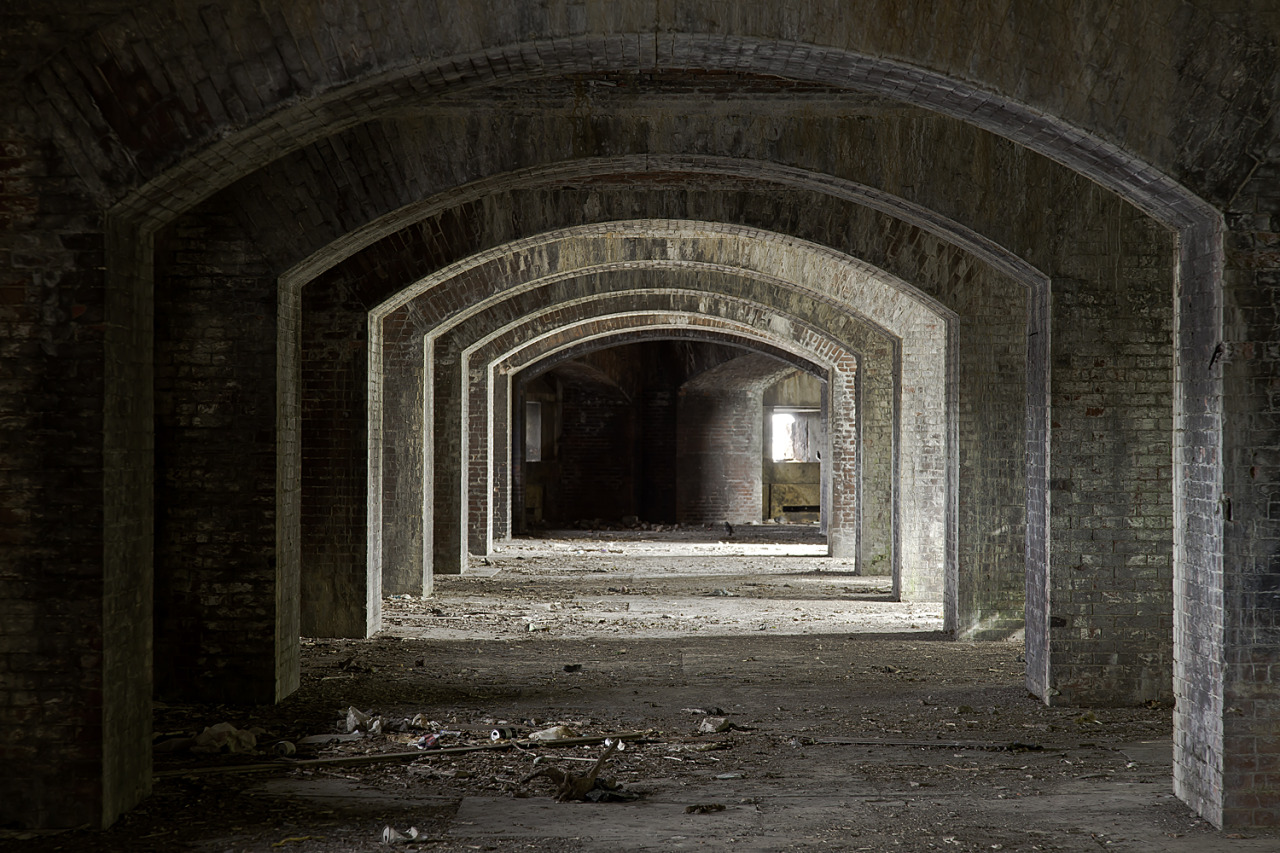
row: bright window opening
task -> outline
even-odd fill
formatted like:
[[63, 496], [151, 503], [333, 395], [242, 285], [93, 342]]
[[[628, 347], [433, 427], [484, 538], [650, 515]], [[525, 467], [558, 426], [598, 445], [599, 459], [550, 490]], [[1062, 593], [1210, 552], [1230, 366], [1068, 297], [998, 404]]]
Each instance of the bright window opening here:
[[788, 409], [790, 410], [775, 410], [772, 415], [772, 462], [819, 462], [821, 457], [820, 450], [822, 444], [821, 429], [821, 420], [818, 411]]
[[774, 462], [792, 461], [794, 457], [794, 448], [793, 429], [795, 425], [795, 417], [788, 413], [774, 413], [772, 417], [772, 458]]

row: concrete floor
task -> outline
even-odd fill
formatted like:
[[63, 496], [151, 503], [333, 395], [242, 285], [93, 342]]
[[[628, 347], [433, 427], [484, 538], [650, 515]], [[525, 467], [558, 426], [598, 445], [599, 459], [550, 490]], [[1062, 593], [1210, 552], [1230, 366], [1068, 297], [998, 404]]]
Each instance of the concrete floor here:
[[[158, 707], [157, 732], [193, 734], [219, 721], [261, 729], [258, 754], [226, 755], [158, 754], [155, 795], [108, 831], [0, 837], [5, 850], [303, 851], [385, 850], [384, 828], [422, 833], [407, 849], [519, 851], [817, 851], [1271, 851], [1280, 849], [1280, 835], [1219, 833], [1192, 814], [1171, 795], [1169, 708], [1045, 708], [1022, 687], [1021, 643], [957, 644], [941, 634], [937, 610], [888, 602], [888, 578], [855, 578], [847, 565], [823, 557], [812, 531], [787, 531], [785, 542], [724, 541], [692, 531], [656, 544], [635, 541], [627, 534], [517, 541], [467, 575], [440, 578], [433, 599], [386, 601], [386, 631], [371, 640], [304, 640], [304, 687], [282, 705], [250, 709], [202, 706]], [[630, 802], [557, 802], [550, 782], [526, 777], [546, 765], [583, 773], [603, 747], [524, 745], [368, 763], [290, 764], [264, 747], [336, 730], [351, 705], [378, 715], [390, 725], [423, 713], [423, 729], [364, 737], [300, 752], [295, 758], [360, 760], [402, 752], [426, 730], [458, 731], [445, 744], [483, 746], [492, 726], [511, 726], [520, 734], [560, 723], [585, 736], [640, 731], [639, 739], [609, 758], [602, 773], [639, 798]], [[722, 715], [733, 727], [719, 733], [700, 733], [701, 722]]]

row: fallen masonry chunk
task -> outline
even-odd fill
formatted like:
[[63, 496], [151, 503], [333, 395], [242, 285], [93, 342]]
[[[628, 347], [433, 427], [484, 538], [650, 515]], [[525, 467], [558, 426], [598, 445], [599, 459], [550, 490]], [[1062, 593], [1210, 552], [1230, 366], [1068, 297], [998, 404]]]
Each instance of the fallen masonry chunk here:
[[734, 726], [732, 722], [724, 717], [710, 716], [705, 718], [700, 722], [698, 731], [701, 733], [721, 733], [731, 730]]
[[345, 721], [346, 732], [350, 733], [364, 729], [370, 724], [373, 716], [369, 713], [363, 712], [353, 706], [349, 706], [346, 712], [346, 723]]

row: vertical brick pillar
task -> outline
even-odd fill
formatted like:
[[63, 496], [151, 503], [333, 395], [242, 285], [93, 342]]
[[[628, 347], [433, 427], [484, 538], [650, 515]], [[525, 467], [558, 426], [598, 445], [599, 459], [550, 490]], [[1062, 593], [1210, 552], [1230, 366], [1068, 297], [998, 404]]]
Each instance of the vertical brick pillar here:
[[427, 401], [424, 389], [424, 336], [412, 317], [403, 311], [395, 311], [382, 320], [381, 351], [377, 354], [371, 353], [370, 369], [381, 373], [380, 417], [373, 426], [380, 443], [379, 471], [381, 478], [381, 572], [383, 593], [421, 595], [430, 591], [432, 570], [423, 553], [432, 532], [423, 527], [424, 492], [427, 484], [424, 468], [424, 420]]
[[1050, 558], [1047, 596], [1031, 595], [1028, 603], [1048, 608], [1027, 613], [1042, 624], [1027, 636], [1047, 636], [1048, 650], [1045, 701], [1068, 704], [1126, 704], [1172, 699], [1172, 361], [1169, 344], [1172, 334], [1172, 309], [1168, 289], [1175, 252], [1169, 235], [1135, 209], [1095, 191], [1081, 205], [1089, 221], [1080, 224], [1098, 253], [1067, 258], [1052, 285], [1050, 472], [1051, 500]]
[[[107, 826], [151, 791], [150, 743], [153, 682], [152, 666], [153, 504], [154, 472], [152, 366], [153, 335], [151, 294], [154, 271], [151, 237], [109, 220], [106, 250], [107, 284], [104, 315], [105, 321], [102, 434], [102, 629], [97, 647], [101, 652], [101, 798], [94, 822]], [[81, 631], [85, 628], [70, 614], [65, 615], [63, 630]], [[79, 397], [58, 381], [59, 393], [73, 401]], [[57, 825], [67, 818], [60, 815], [39, 825]], [[59, 504], [72, 497], [63, 493], [53, 500]], [[68, 531], [59, 531], [55, 541], [65, 539]], [[100, 279], [96, 273], [87, 273], [96, 285]], [[97, 659], [91, 652], [81, 663]]]
[[826, 518], [829, 555], [834, 557], [857, 560], [859, 556], [858, 534], [860, 525], [859, 510], [860, 473], [857, 466], [860, 438], [858, 404], [859, 391], [857, 363], [851, 356], [837, 360], [830, 372], [826, 386], [827, 408], [827, 430], [830, 464], [830, 500]]
[[[1048, 327], [1030, 326], [1030, 299], [1043, 299], [1049, 283], [1034, 289], [982, 268], [966, 270], [945, 301], [959, 315], [952, 325], [952, 437], [956, 444], [956, 515], [954, 531], [959, 571], [947, 576], [954, 589], [946, 598], [955, 602], [955, 624], [949, 626], [960, 640], [1003, 640], [1023, 628], [1026, 592], [1026, 521], [1028, 516], [1027, 467], [1028, 395], [1035, 395], [1037, 381], [1043, 402], [1044, 363], [1029, 364], [1028, 347], [1048, 338]], [[1031, 374], [1033, 366], [1041, 371], [1037, 377]], [[1038, 408], [1043, 421], [1044, 403]]]
[[[177, 700], [267, 703], [286, 695], [298, 685], [296, 599], [276, 593], [280, 577], [277, 552], [276, 367], [277, 299], [275, 278], [231, 214], [216, 208], [182, 218], [171, 227], [159, 247], [156, 292], [156, 595], [156, 695]], [[293, 675], [278, 683], [278, 643], [284, 639], [285, 658], [293, 658]], [[278, 637], [280, 623], [291, 624], [290, 637]]]
[[466, 379], [466, 404], [463, 410], [466, 469], [465, 473], [466, 499], [466, 547], [469, 554], [481, 556], [487, 553], [493, 536], [492, 521], [496, 508], [490, 476], [492, 453], [499, 440], [494, 433], [493, 412], [489, 405], [490, 375], [486, 365], [474, 362], [464, 353], [462, 372]]
[[300, 426], [301, 462], [300, 526], [301, 566], [301, 631], [304, 636], [365, 637], [377, 630], [381, 619], [381, 574], [370, 571], [368, 548], [369, 443], [367, 430], [368, 368], [367, 309], [360, 300], [321, 280], [302, 288], [300, 350], [301, 413]]
[[38, 828], [108, 825], [150, 791], [151, 669], [151, 390], [150, 239], [134, 230], [106, 222], [56, 157], [11, 128], [35, 124], [18, 103], [6, 99], [0, 106], [0, 356], [0, 412], [0, 597], [0, 767], [0, 826]]
[[510, 497], [511, 435], [510, 387], [508, 373], [494, 365], [467, 359], [468, 401], [466, 412], [468, 472], [467, 489], [467, 546], [469, 554], [480, 556], [489, 553], [493, 543], [510, 539], [512, 534]]
[[522, 390], [508, 379], [508, 387], [510, 391], [511, 434], [508, 473], [510, 496], [508, 505], [515, 516], [510, 522], [513, 535], [526, 533], [526, 527], [523, 509], [525, 502], [525, 477], [524, 473], [525, 441], [525, 423], [523, 414], [526, 401]]
[[[1227, 218], [1222, 301], [1205, 288], [1185, 287], [1178, 305], [1188, 315], [1180, 326], [1181, 426], [1184, 430], [1178, 471], [1188, 482], [1179, 519], [1190, 535], [1179, 540], [1179, 558], [1175, 731], [1175, 789], [1182, 798], [1222, 829], [1280, 824], [1280, 561], [1280, 396], [1280, 361], [1275, 346], [1280, 337], [1280, 273], [1275, 268], [1275, 236], [1280, 226], [1275, 162], [1260, 169]], [[1184, 239], [1184, 267], [1196, 272], [1222, 250], [1211, 232]], [[1211, 325], [1217, 306], [1221, 306], [1221, 328]]]
[[[820, 508], [820, 531], [825, 536], [829, 534], [831, 506], [831, 461], [830, 442], [828, 446], [823, 448], [820, 464], [819, 492]], [[820, 397], [819, 414], [823, 435], [830, 436], [831, 418], [830, 386], [827, 381], [820, 385]], [[765, 447], [766, 458], [771, 457], [770, 448]], [[772, 435], [767, 440], [772, 443]]]
[[463, 504], [463, 479], [466, 466], [463, 457], [463, 436], [466, 426], [461, 417], [462, 373], [461, 354], [442, 340], [428, 340], [424, 356], [429, 366], [429, 386], [434, 389], [430, 416], [433, 424], [431, 445], [433, 449], [431, 474], [430, 549], [431, 564], [434, 574], [459, 574], [465, 567], [467, 560], [463, 538], [464, 509]]
[[1028, 325], [1035, 333], [1028, 342], [1026, 464], [1025, 601], [1024, 607], [1026, 674], [1026, 684], [1030, 692], [1041, 697], [1048, 697], [1050, 674], [1049, 612], [1049, 459], [1050, 353], [1049, 294], [1046, 289], [1034, 295], [1029, 304]]
[[509, 374], [503, 369], [494, 369], [491, 373], [491, 394], [489, 402], [492, 426], [490, 433], [492, 441], [490, 452], [492, 478], [491, 485], [491, 509], [492, 529], [491, 542], [509, 541], [513, 532], [512, 513], [512, 476], [513, 456], [512, 447], [513, 429], [511, 420], [512, 406]]

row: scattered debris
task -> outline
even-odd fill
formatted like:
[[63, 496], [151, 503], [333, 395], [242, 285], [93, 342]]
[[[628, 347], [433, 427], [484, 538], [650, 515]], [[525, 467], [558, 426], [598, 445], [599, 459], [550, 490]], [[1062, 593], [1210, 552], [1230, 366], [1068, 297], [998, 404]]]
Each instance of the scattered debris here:
[[365, 665], [357, 662], [354, 656], [350, 656], [337, 664], [337, 667], [340, 671], [354, 673], [376, 673], [376, 667]]
[[706, 803], [687, 806], [684, 811], [687, 814], [706, 814], [723, 811], [727, 808], [724, 804], [716, 803]]
[[538, 777], [550, 778], [557, 786], [556, 798], [558, 802], [575, 801], [605, 802], [618, 801], [628, 801], [640, 798], [638, 793], [623, 791], [621, 785], [612, 779], [599, 779], [599, 774], [608, 758], [623, 746], [620, 740], [609, 740], [604, 751], [585, 775], [576, 775], [554, 766], [543, 766], [523, 778], [521, 783], [527, 783]]
[[422, 834], [416, 826], [412, 826], [404, 833], [400, 832], [388, 825], [384, 827], [381, 836], [382, 843], [389, 845], [407, 844], [421, 839]]
[[693, 751], [700, 752], [709, 752], [730, 749], [732, 746], [732, 742], [725, 740], [720, 740], [701, 744], [693, 747]]
[[227, 752], [234, 753], [248, 753], [256, 750], [256, 737], [255, 732], [237, 729], [233, 724], [223, 722], [206, 728], [195, 738], [190, 748], [192, 752], [205, 753]]
[[707, 716], [699, 724], [698, 731], [701, 733], [721, 733], [729, 731], [734, 728], [734, 724], [725, 717], [715, 716]]
[[196, 739], [190, 736], [175, 736], [173, 737], [168, 737], [158, 742], [153, 745], [153, 752], [158, 753], [173, 753], [189, 751], [194, 744]]
[[298, 745], [315, 746], [321, 746], [336, 743], [350, 742], [359, 740], [364, 737], [363, 733], [357, 732], [348, 734], [340, 734], [334, 733], [310, 736], [303, 738], [297, 742]]
[[542, 742], [547, 741], [557, 741], [569, 739], [577, 737], [576, 733], [567, 726], [563, 725], [558, 725], [530, 734], [528, 739], [532, 741]]
[[372, 720], [372, 714], [363, 712], [351, 705], [346, 712], [345, 732], [349, 733], [353, 733], [360, 730], [366, 730]]
[[[537, 610], [527, 584], [534, 573], [513, 548], [500, 575], [482, 587], [510, 606], [481, 618], [473, 600], [391, 601], [393, 613], [416, 613], [431, 631], [454, 631], [451, 620], [478, 627], [479, 636], [447, 653], [409, 635], [397, 649], [379, 640], [303, 640], [303, 675], [310, 687], [285, 706], [257, 709], [156, 705], [157, 776], [200, 776], [200, 783], [169, 780], [167, 793], [194, 791], [230, 818], [243, 790], [284, 791], [296, 785], [358, 789], [372, 807], [355, 822], [345, 814], [314, 823], [280, 824], [274, 800], [256, 831], [263, 849], [290, 833], [339, 832], [329, 843], [381, 848], [378, 823], [390, 824], [403, 850], [466, 847], [454, 835], [501, 846], [464, 820], [445, 831], [447, 805], [461, 797], [482, 814], [487, 802], [533, 796], [562, 820], [578, 802], [621, 798], [650, 790], [677, 813], [685, 810], [694, 839], [714, 837], [743, 814], [744, 795], [769, 789], [827, 794], [831, 777], [853, 781], [840, 794], [878, 804], [897, 817], [861, 840], [868, 849], [885, 849], [903, 832], [919, 829], [941, 848], [940, 826], [954, 833], [965, 825], [951, 819], [970, 798], [951, 793], [983, 790], [983, 808], [1002, 809], [992, 823], [960, 838], [989, 850], [1025, 831], [1020, 798], [1053, 794], [1076, 779], [1105, 801], [1110, 778], [1143, 783], [1163, 778], [1159, 764], [1128, 762], [1108, 752], [1111, 742], [1164, 740], [1170, 717], [1149, 708], [1107, 709], [1098, 726], [1071, 723], [1087, 709], [1052, 707], [1022, 696], [1007, 646], [957, 646], [930, 638], [865, 637], [858, 631], [758, 642], [770, 638], [659, 638], [655, 643], [627, 642], [657, 624], [658, 613], [673, 614], [684, 630], [685, 606], [638, 600], [667, 590], [665, 572], [679, 579], [674, 595], [689, 606], [747, 612], [774, 597], [808, 608], [814, 594], [837, 602], [844, 579], [830, 585], [787, 569], [796, 591], [788, 593], [775, 576], [755, 588], [735, 578], [729, 588], [751, 598], [703, 598], [716, 579], [686, 577], [684, 563], [658, 564], [647, 576], [630, 564], [596, 577], [585, 561], [563, 574], [582, 587], [551, 586], [537, 603], [558, 602], [559, 610]], [[557, 725], [605, 735], [629, 725], [656, 727], [639, 738], [652, 744], [614, 752], [581, 800], [556, 804], [562, 783], [593, 770], [606, 747], [531, 740], [527, 734]], [[224, 718], [242, 726], [265, 725], [257, 755], [183, 755], [164, 752]], [[198, 820], [147, 826], [152, 835], [133, 849], [175, 849]], [[757, 728], [757, 734], [697, 732], [710, 716]], [[429, 804], [413, 811], [383, 811], [379, 796], [401, 797], [405, 791]], [[349, 655], [387, 675], [376, 678], [337, 672], [335, 664]], [[552, 624], [552, 634], [525, 634], [526, 615]], [[357, 700], [365, 726], [346, 733], [347, 713]], [[746, 630], [766, 620], [785, 634], [785, 620], [752, 612]], [[795, 814], [773, 814], [769, 826], [794, 831]], [[562, 668], [589, 662], [590, 674], [561, 678]], [[298, 746], [294, 757], [273, 754], [282, 737]], [[898, 705], [867, 705], [865, 694], [891, 696]], [[563, 692], [590, 681], [590, 699]], [[566, 830], [576, 835], [582, 811], [569, 813]], [[493, 728], [509, 728], [511, 738], [490, 742]], [[794, 676], [805, 678], [805, 691], [787, 692]], [[471, 592], [478, 579], [446, 580]], [[729, 708], [689, 700], [725, 697]], [[525, 774], [554, 767], [553, 771], [522, 785]], [[409, 820], [425, 831], [426, 838], [410, 839]], [[381, 719], [382, 737], [368, 733], [374, 719]], [[1102, 752], [1078, 747], [1096, 737]], [[1058, 750], [1068, 751], [1073, 765], [1059, 764]], [[738, 540], [753, 533], [745, 523], [735, 532]], [[815, 746], [827, 740], [867, 746]], [[392, 735], [403, 717], [408, 733]], [[609, 585], [628, 596], [603, 594]]]

